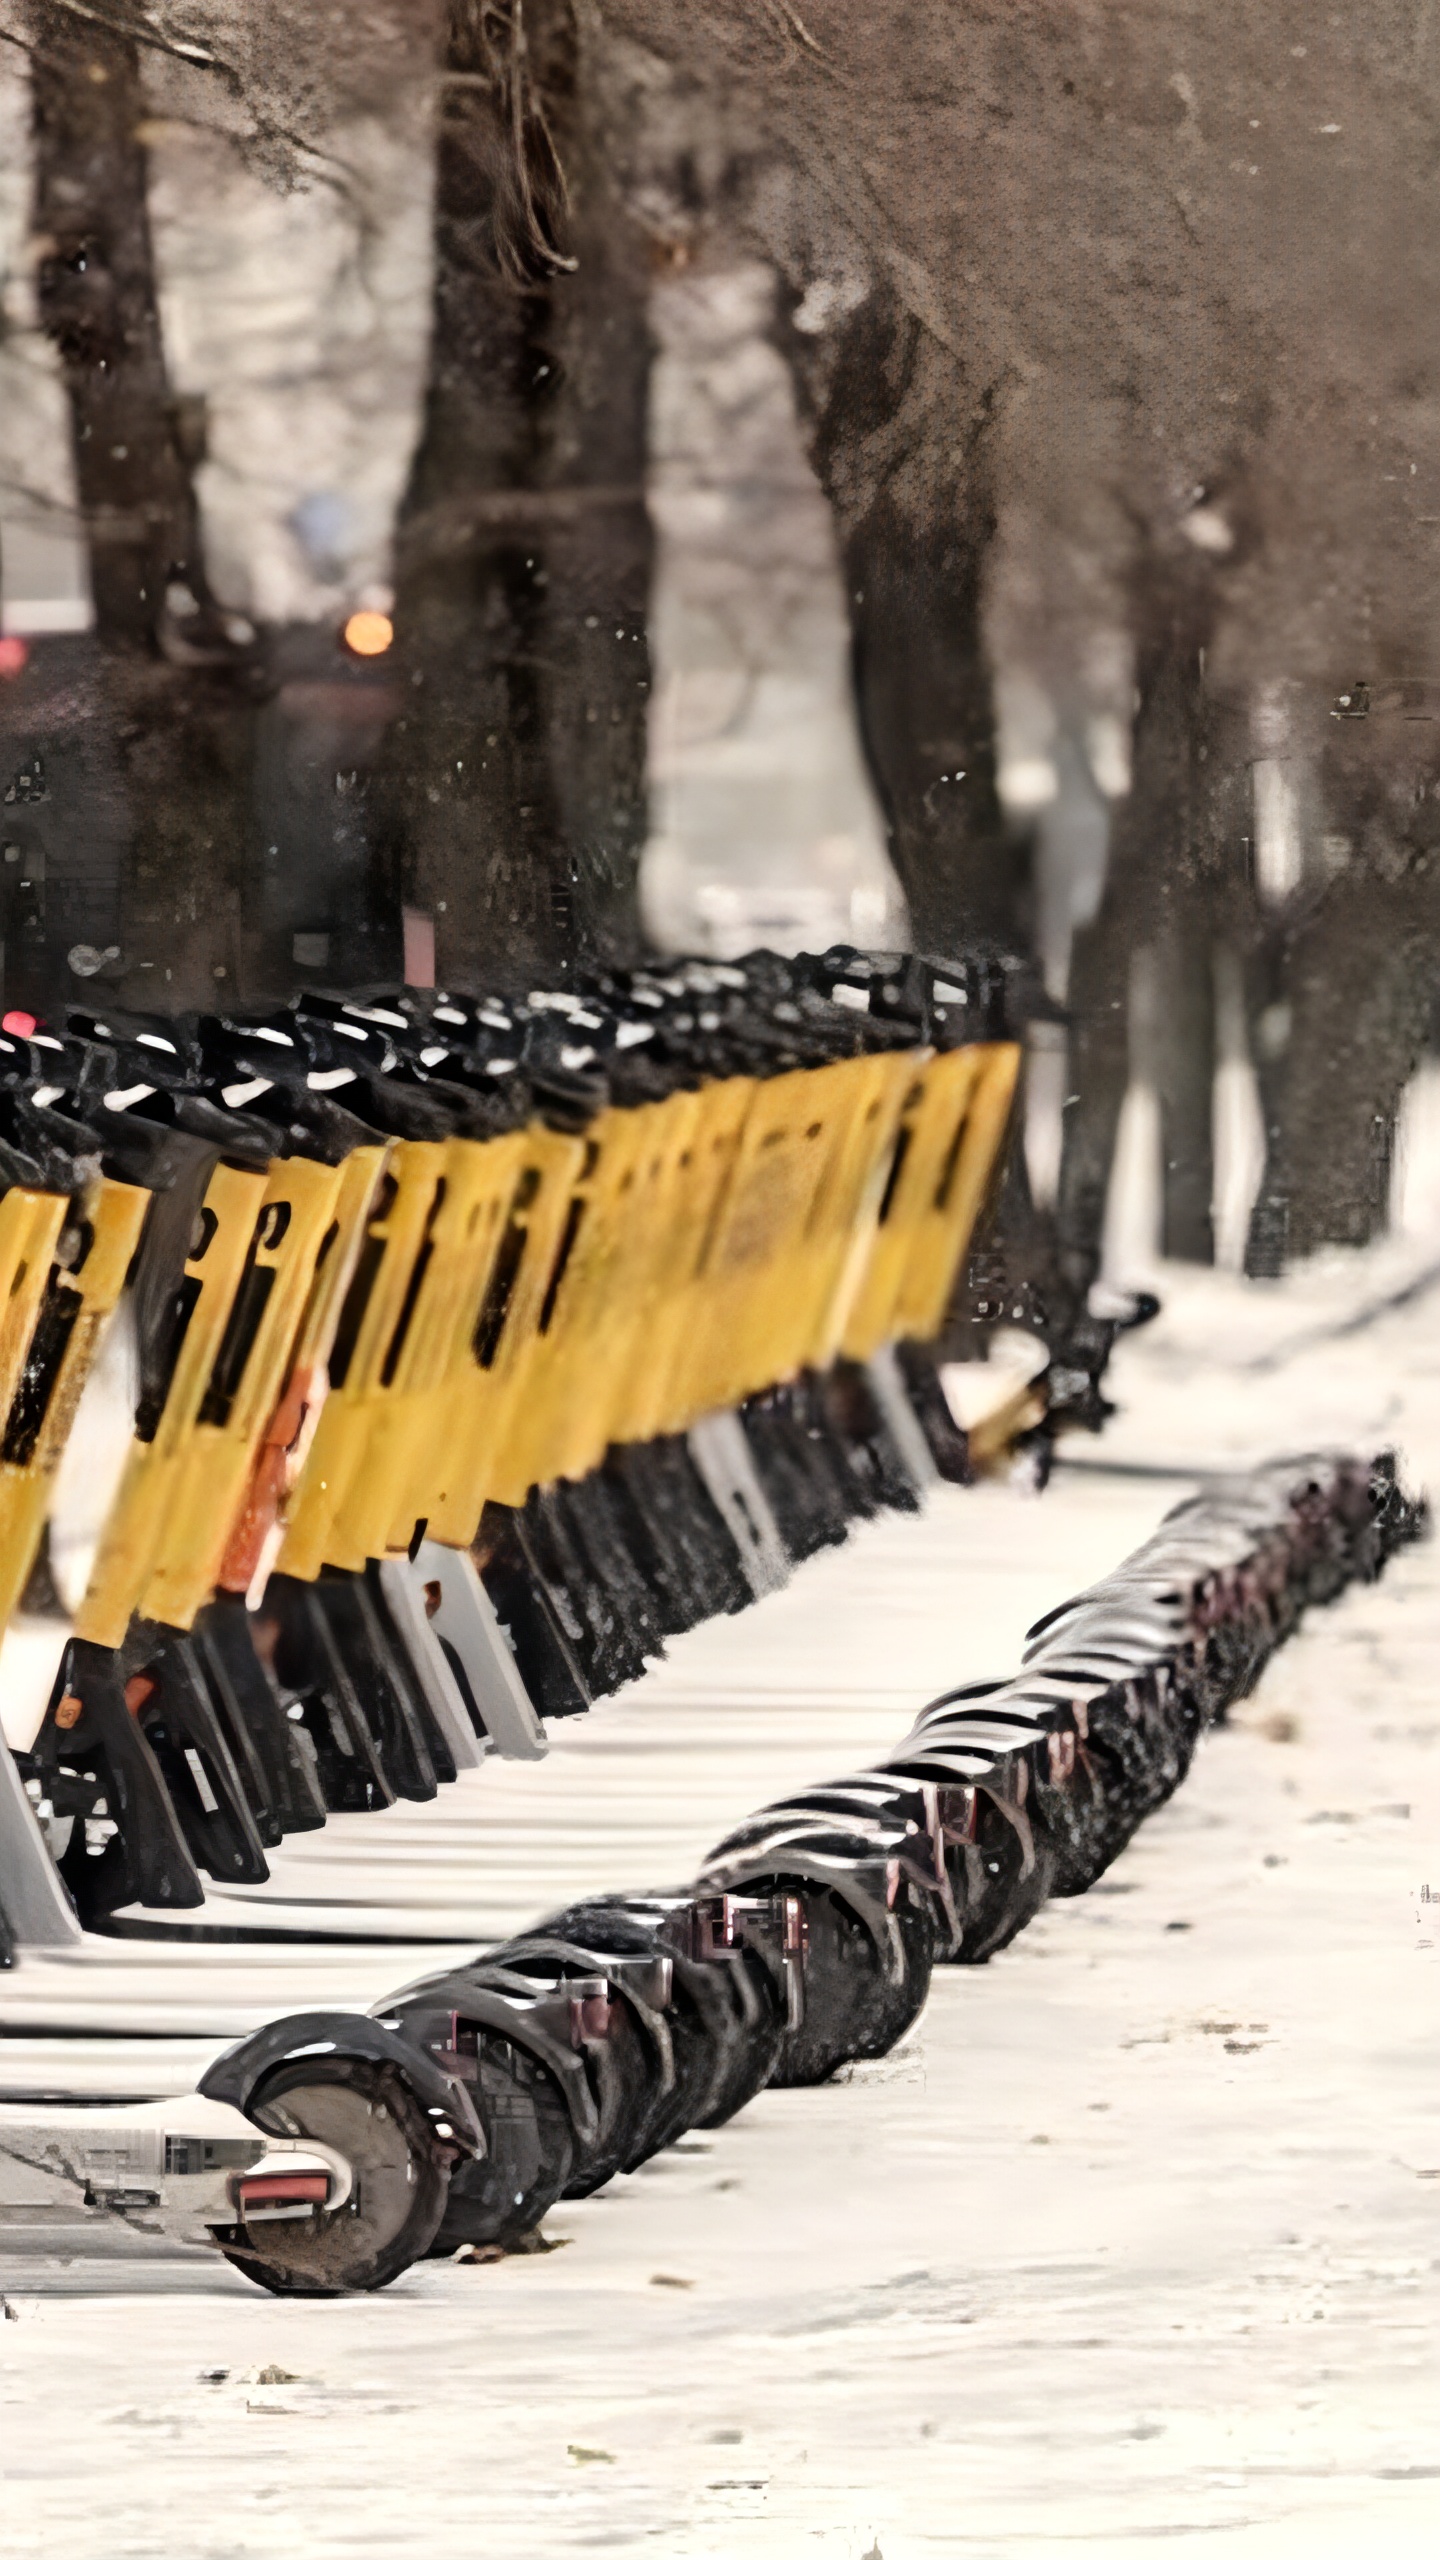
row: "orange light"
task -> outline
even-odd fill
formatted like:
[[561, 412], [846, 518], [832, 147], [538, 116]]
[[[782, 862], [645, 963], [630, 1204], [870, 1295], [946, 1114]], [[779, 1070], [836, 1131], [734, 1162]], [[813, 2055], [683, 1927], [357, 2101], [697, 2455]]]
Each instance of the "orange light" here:
[[11, 678], [23, 672], [28, 662], [29, 650], [26, 641], [17, 635], [4, 635], [0, 640], [0, 678]]
[[389, 616], [376, 610], [359, 610], [351, 615], [345, 623], [343, 636], [346, 646], [355, 654], [362, 657], [374, 657], [385, 653], [392, 646], [395, 629]]

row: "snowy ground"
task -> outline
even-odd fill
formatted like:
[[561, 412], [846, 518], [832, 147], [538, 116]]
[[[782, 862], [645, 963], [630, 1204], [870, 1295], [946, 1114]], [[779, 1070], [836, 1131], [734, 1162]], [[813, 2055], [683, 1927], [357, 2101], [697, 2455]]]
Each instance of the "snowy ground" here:
[[[1048, 1912], [990, 1969], [940, 1975], [918, 2030], [894, 2056], [835, 2087], [776, 2095], [547, 2224], [550, 2254], [418, 2269], [381, 2298], [311, 2306], [272, 2304], [221, 2268], [0, 2258], [0, 2452], [10, 2553], [101, 2560], [328, 2560], [458, 2547], [509, 2560], [602, 2549], [686, 2560], [917, 2560], [923, 2555], [1149, 2551], [1193, 2534], [1228, 2556], [1429, 2553], [1440, 2539], [1440, 2127], [1436, 2106], [1440, 1731], [1433, 1686], [1440, 1622], [1440, 1545], [1313, 1621], [1096, 1893]], [[744, 1620], [699, 1631], [650, 1682], [565, 1735], [546, 1766], [498, 1770], [471, 1899], [505, 1926], [582, 1884], [675, 1877], [733, 1816], [799, 1774], [822, 1775], [874, 1750], [938, 1687], [1012, 1665], [1024, 1623], [1138, 1542], [1196, 1469], [1327, 1437], [1398, 1440], [1413, 1474], [1440, 1486], [1440, 1279], [1433, 1240], [1336, 1260], [1271, 1291], [1172, 1273], [1166, 1318], [1116, 1363], [1124, 1414], [1036, 1503], [1003, 1486], [938, 1497], [922, 1521], [882, 1523]]]

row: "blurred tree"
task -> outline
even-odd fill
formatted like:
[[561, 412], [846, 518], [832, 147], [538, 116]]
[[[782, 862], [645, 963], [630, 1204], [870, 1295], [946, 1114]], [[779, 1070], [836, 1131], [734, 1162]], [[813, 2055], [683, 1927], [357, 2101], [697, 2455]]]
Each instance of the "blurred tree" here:
[[[204, 1002], [235, 972], [250, 722], [244, 655], [210, 597], [191, 476], [198, 455], [193, 426], [167, 381], [148, 211], [140, 50], [125, 5], [99, 17], [58, 0], [36, 0], [26, 23], [31, 48], [38, 304], [59, 355], [71, 411], [76, 492], [87, 537], [102, 691], [118, 761], [123, 851], [117, 892], [119, 958], [104, 968], [134, 1002], [168, 1006]], [[39, 993], [52, 1003], [74, 989], [59, 952], [50, 951]]]
[[645, 825], [646, 616], [651, 546], [645, 503], [646, 243], [625, 213], [609, 175], [600, 86], [568, 0], [454, 0], [445, 55], [436, 180], [434, 339], [423, 434], [398, 531], [397, 610], [407, 701], [389, 740], [386, 781], [390, 875], [400, 897], [434, 914], [440, 979], [521, 979], [633, 950], [638, 933], [635, 878]]

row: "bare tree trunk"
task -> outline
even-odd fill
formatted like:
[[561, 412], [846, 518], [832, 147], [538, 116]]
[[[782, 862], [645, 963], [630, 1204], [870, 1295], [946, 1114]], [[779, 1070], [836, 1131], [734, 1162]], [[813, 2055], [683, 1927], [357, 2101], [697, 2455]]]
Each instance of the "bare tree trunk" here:
[[145, 110], [136, 43], [108, 17], [103, 22], [36, 0], [32, 57], [37, 232], [46, 246], [37, 277], [42, 318], [60, 354], [72, 414], [77, 488], [88, 535], [97, 635], [124, 782], [128, 842], [119, 889], [120, 957], [106, 972], [132, 1002], [167, 1007], [210, 1000], [236, 966], [249, 712], [209, 604], [182, 417], [167, 386], [146, 203]]
[[1395, 1123], [1403, 1090], [1426, 1047], [1437, 962], [1435, 923], [1412, 898], [1361, 879], [1330, 891], [1319, 908], [1288, 935], [1260, 1017], [1260, 1080], [1267, 1149], [1262, 1187], [1252, 1215], [1246, 1265], [1252, 1276], [1275, 1276], [1291, 1260], [1328, 1244], [1363, 1245], [1385, 1226]]
[[145, 153], [138, 135], [145, 113], [136, 44], [128, 38], [65, 9], [38, 7], [32, 83], [36, 160], [36, 226], [45, 247], [38, 276], [43, 317], [61, 355], [74, 423], [76, 477], [88, 526], [97, 625], [108, 642], [143, 646], [153, 641], [171, 583], [202, 581], [194, 504], [165, 373], [146, 200]]
[[[942, 952], [962, 944], [1014, 951], [1028, 944], [1028, 854], [1006, 825], [996, 796], [993, 706], [981, 625], [981, 580], [994, 520], [988, 492], [988, 408], [957, 368], [946, 367], [945, 398], [960, 451], [923, 489], [912, 484], [915, 443], [933, 431], [940, 386], [912, 389], [917, 367], [937, 361], [916, 320], [897, 304], [872, 296], [821, 341], [791, 328], [784, 345], [796, 374], [815, 472], [836, 513], [854, 637], [854, 668], [861, 735], [887, 823], [890, 851], [908, 903], [916, 946]], [[895, 474], [907, 479], [901, 497], [876, 467], [876, 450], [895, 442]], [[905, 428], [909, 400], [920, 414]]]
[[[235, 968], [249, 708], [216, 642], [181, 418], [167, 385], [146, 205], [143, 100], [136, 44], [116, 27], [39, 1], [33, 14], [33, 134], [36, 138], [36, 231], [45, 245], [37, 280], [41, 316], [59, 351], [74, 428], [74, 470], [89, 543], [97, 638], [123, 776], [128, 842], [120, 884], [120, 956], [107, 971], [135, 1004], [201, 1004]], [[210, 655], [221, 663], [173, 663]]]
[[891, 853], [909, 905], [916, 947], [942, 953], [964, 946], [1015, 952], [1030, 942], [1028, 849], [1007, 830], [994, 790], [993, 722], [988, 669], [980, 642], [979, 590], [984, 544], [973, 528], [952, 527], [931, 541], [895, 521], [883, 498], [844, 544], [855, 615], [855, 673], [862, 736], [889, 823]]
[[640, 944], [636, 879], [647, 828], [646, 755], [650, 668], [647, 627], [654, 543], [644, 495], [650, 341], [646, 313], [649, 260], [607, 176], [596, 102], [586, 93], [579, 100], [569, 234], [576, 267], [553, 280], [551, 341], [560, 377], [545, 464], [556, 510], [546, 595], [546, 730], [562, 843], [569, 848], [572, 870], [569, 940], [578, 959], [631, 956]]
[[[1162, 765], [1151, 781], [1157, 802], [1151, 858], [1158, 875], [1159, 927], [1156, 943], [1157, 1005], [1148, 1065], [1160, 1102], [1162, 1150], [1162, 1251], [1168, 1258], [1205, 1264], [1214, 1261], [1214, 1082], [1217, 1062], [1214, 975], [1217, 892], [1228, 865], [1223, 830], [1217, 842], [1208, 767], [1218, 726], [1206, 693], [1200, 623], [1181, 607], [1172, 638], [1172, 658], [1157, 684], [1155, 709]], [[1238, 877], [1238, 846], [1228, 847], [1229, 874]]]
[[1071, 1033], [1060, 1177], [1054, 1223], [1056, 1320], [1067, 1324], [1083, 1312], [1089, 1291], [1099, 1273], [1106, 1198], [1121, 1110], [1129, 1077], [1129, 987], [1135, 936], [1127, 928], [1129, 883], [1120, 887], [1112, 845], [1110, 880], [1097, 922], [1076, 938], [1069, 990]]
[[1070, 1085], [1057, 1212], [1057, 1261], [1065, 1296], [1078, 1312], [1099, 1270], [1105, 1203], [1120, 1111], [1131, 1072], [1129, 998], [1132, 957], [1141, 946], [1153, 953], [1155, 1001], [1140, 1068], [1158, 1090], [1163, 1142], [1163, 1250], [1178, 1259], [1212, 1260], [1212, 1099], [1215, 1062], [1212, 943], [1226, 871], [1238, 875], [1238, 846], [1229, 846], [1215, 796], [1217, 720], [1204, 683], [1203, 623], [1191, 596], [1172, 594], [1142, 657], [1131, 791], [1115, 808], [1105, 894], [1096, 923], [1077, 938], [1068, 997], [1073, 1022]]
[[1385, 1224], [1395, 1123], [1401, 1094], [1428, 1042], [1440, 957], [1440, 818], [1428, 719], [1393, 704], [1366, 719], [1334, 723], [1320, 757], [1325, 833], [1307, 845], [1307, 878], [1252, 960], [1250, 1006], [1266, 1133], [1266, 1164], [1247, 1243], [1247, 1269], [1258, 1277], [1278, 1273], [1289, 1259], [1328, 1244], [1363, 1244]]
[[452, 13], [437, 175], [434, 356], [425, 427], [399, 532], [397, 609], [407, 700], [387, 753], [391, 879], [403, 898], [434, 913], [441, 978], [522, 978], [634, 948], [639, 936], [634, 884], [645, 825], [646, 612], [651, 546], [643, 492], [646, 381], [645, 260], [606, 175], [593, 101], [568, 1], [457, 3]]

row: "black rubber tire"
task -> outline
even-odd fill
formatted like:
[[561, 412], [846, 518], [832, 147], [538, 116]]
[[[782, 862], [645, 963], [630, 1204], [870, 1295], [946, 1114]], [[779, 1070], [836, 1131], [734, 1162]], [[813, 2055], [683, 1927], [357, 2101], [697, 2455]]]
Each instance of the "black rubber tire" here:
[[569, 2112], [559, 2083], [537, 2058], [498, 2034], [486, 2029], [478, 2037], [479, 2078], [475, 2096], [487, 2139], [486, 2157], [459, 2162], [452, 2173], [442, 2220], [430, 2246], [430, 2255], [441, 2256], [463, 2246], [512, 2248], [538, 2225], [566, 2188], [575, 2166], [575, 2143]]
[[1044, 1832], [1032, 1827], [1033, 1862], [1027, 1873], [1021, 1835], [983, 1788], [977, 1792], [975, 1841], [953, 1845], [947, 1849], [946, 1862], [953, 1899], [962, 1922], [959, 1948], [943, 1950], [942, 1961], [965, 1965], [985, 1962], [1011, 1942], [1049, 1896], [1054, 1863], [1052, 1845]]
[[697, 2120], [702, 2131], [726, 2124], [771, 2082], [786, 2037], [784, 1973], [779, 1959], [769, 1964], [756, 1951], [739, 1945], [709, 1967], [723, 1984], [730, 2026], [726, 2036], [723, 2074], [707, 2112]]
[[849, 2061], [878, 2058], [890, 2050], [918, 2015], [928, 1990], [935, 1947], [934, 1924], [929, 1902], [903, 1896], [895, 1907], [904, 1959], [899, 1981], [890, 1979], [883, 1950], [854, 1909], [837, 1893], [807, 1881], [778, 1877], [770, 1890], [798, 1892], [804, 1904], [808, 1939], [802, 2023], [787, 2032], [769, 2086], [776, 2088], [817, 2085]]
[[382, 2064], [338, 2056], [307, 2058], [282, 2067], [262, 2082], [249, 2111], [266, 2132], [329, 2142], [350, 2161], [354, 2182], [350, 2201], [337, 2213], [314, 2212], [308, 2220], [235, 2227], [220, 2240], [224, 2255], [253, 2282], [273, 2294], [331, 2296], [373, 2291], [391, 2282], [430, 2249], [445, 2211], [449, 2176], [424, 2114], [400, 2075]]
[[656, 2103], [640, 2142], [627, 2153], [623, 2167], [630, 2172], [704, 2118], [723, 2091], [731, 2060], [729, 2046], [739, 2030], [724, 1969], [689, 1959], [666, 1944], [662, 1936], [663, 1916], [641, 1903], [632, 1911], [619, 1896], [572, 1906], [542, 1923], [542, 1935], [569, 1939], [603, 1957], [669, 1958], [672, 1975], [670, 2005], [666, 2012], [675, 2074], [673, 2089]]
[[648, 2133], [664, 2095], [658, 2080], [654, 2048], [623, 1996], [612, 2001], [609, 2028], [603, 2041], [585, 2049], [600, 2122], [599, 2138], [593, 2151], [578, 2156], [563, 2192], [567, 2201], [591, 2194], [615, 2175], [636, 2166], [649, 2155]]

